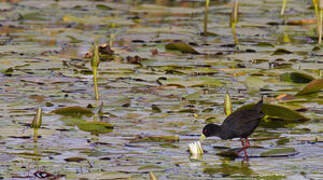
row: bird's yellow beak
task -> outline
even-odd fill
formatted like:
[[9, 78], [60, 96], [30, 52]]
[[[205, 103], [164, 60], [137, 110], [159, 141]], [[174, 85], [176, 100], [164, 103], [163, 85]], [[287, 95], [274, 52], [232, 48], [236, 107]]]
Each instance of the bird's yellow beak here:
[[201, 132], [200, 140], [201, 144], [206, 138], [206, 136], [202, 133]]

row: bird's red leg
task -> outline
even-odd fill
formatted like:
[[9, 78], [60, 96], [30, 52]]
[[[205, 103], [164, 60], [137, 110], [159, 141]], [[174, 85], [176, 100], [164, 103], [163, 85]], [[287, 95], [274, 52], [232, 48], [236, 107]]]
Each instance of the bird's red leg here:
[[241, 140], [242, 148], [238, 151], [236, 153], [237, 157], [241, 151], [244, 150], [244, 139], [243, 138], [239, 139]]
[[247, 137], [246, 139], [246, 149], [250, 147], [250, 144]]
[[250, 144], [247, 137], [246, 139], [246, 146], [244, 147], [243, 148], [245, 155], [245, 159], [248, 160], [248, 156], [246, 150], [247, 149], [250, 147]]

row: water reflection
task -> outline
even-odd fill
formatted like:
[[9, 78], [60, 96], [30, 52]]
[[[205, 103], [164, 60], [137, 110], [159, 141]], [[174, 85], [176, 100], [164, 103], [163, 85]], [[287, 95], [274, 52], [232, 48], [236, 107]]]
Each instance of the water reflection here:
[[250, 166], [248, 162], [248, 160], [243, 159], [239, 162], [236, 162], [228, 161], [228, 159], [224, 158], [223, 160], [222, 158], [222, 162], [220, 165], [216, 166], [207, 167], [203, 169], [203, 173], [204, 173], [208, 174], [212, 176], [217, 174], [223, 176], [221, 177], [225, 177], [233, 175], [250, 176], [254, 174], [254, 171], [250, 168], [249, 168]]

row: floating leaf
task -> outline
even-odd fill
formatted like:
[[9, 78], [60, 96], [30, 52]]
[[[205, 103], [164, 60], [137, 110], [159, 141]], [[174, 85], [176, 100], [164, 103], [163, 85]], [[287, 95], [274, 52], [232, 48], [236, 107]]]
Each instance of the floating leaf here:
[[89, 121], [91, 122], [85, 121], [87, 122], [82, 122], [77, 124], [77, 125], [79, 128], [81, 130], [89, 132], [92, 134], [98, 135], [99, 134], [103, 134], [112, 132], [113, 128], [113, 125], [105, 122], [97, 122]]
[[262, 88], [266, 85], [266, 82], [260, 78], [255, 76], [249, 76], [245, 79], [247, 80], [245, 81], [247, 85], [248, 89], [252, 91], [253, 90], [258, 90]]
[[96, 7], [97, 9], [104, 10], [111, 10], [112, 8], [106, 5], [102, 4], [97, 4]]
[[296, 94], [296, 96], [303, 95], [305, 95], [313, 93], [320, 91], [323, 87], [323, 79], [316, 79], [318, 80], [314, 80], [309, 83], [300, 91]]
[[277, 143], [275, 144], [280, 145], [285, 145], [287, 143], [291, 141], [287, 138], [281, 138], [275, 142]]
[[272, 43], [266, 42], [258, 42], [257, 45], [259, 47], [270, 47], [274, 48], [275, 47]]
[[33, 12], [31, 13], [24, 14], [20, 16], [20, 19], [25, 20], [40, 21], [44, 21], [48, 19], [44, 17], [43, 16], [40, 12]]
[[40, 128], [40, 127], [42, 123], [42, 109], [40, 106], [37, 110], [31, 125], [32, 128]]
[[274, 149], [264, 152], [261, 153], [260, 156], [277, 156], [284, 155], [288, 155], [292, 153], [294, 153], [297, 151], [293, 148], [282, 148], [278, 149]]
[[157, 105], [153, 104], [152, 106], [152, 110], [154, 113], [158, 113], [163, 112], [161, 110]]
[[160, 169], [163, 167], [156, 165], [144, 165], [146, 166], [142, 166], [138, 168], [138, 170], [142, 170], [151, 169]]
[[[231, 177], [232, 174], [233, 176], [239, 174], [243, 175], [243, 177], [251, 177], [252, 174], [256, 174], [255, 173], [252, 169], [247, 166], [249, 165], [230, 165], [233, 163], [222, 163], [221, 165], [217, 165], [217, 167], [211, 166], [212, 167], [207, 167], [203, 169], [203, 173], [206, 173], [211, 175], [216, 174], [226, 175]], [[240, 178], [233, 178], [236, 179], [242, 179]], [[254, 177], [253, 175], [252, 177]]]
[[165, 47], [167, 50], [175, 50], [179, 51], [183, 53], [199, 54], [200, 54], [200, 53], [196, 51], [196, 50], [186, 43], [181, 41], [175, 41], [177, 42], [172, 42], [167, 44]]
[[[283, 106], [271, 104], [263, 104], [262, 107], [262, 112], [266, 115], [271, 118], [275, 118], [280, 119], [291, 122], [301, 122], [309, 120], [309, 119], [297, 112], [289, 109]], [[248, 104], [236, 109], [239, 110], [247, 109], [251, 109], [253, 108], [255, 104]]]
[[161, 146], [159, 147], [168, 148], [179, 148], [179, 147], [173, 144], [169, 143], [164, 143], [159, 145]]
[[12, 75], [14, 71], [15, 70], [11, 67], [7, 69], [4, 71], [4, 74], [7, 76], [12, 76]]
[[292, 54], [292, 52], [288, 50], [281, 48], [280, 48], [276, 50], [271, 54], [274, 55], [281, 55], [288, 54]]
[[215, 154], [223, 157], [228, 157], [232, 159], [239, 157], [238, 156], [238, 155], [235, 151], [231, 150], [225, 150], [227, 151], [222, 151]]
[[223, 84], [221, 80], [216, 79], [213, 77], [194, 77], [190, 79], [184, 79], [186, 80], [174, 78], [169, 78], [165, 80], [161, 79], [158, 82], [162, 84], [162, 85], [173, 86], [178, 87], [176, 88], [193, 87], [219, 87], [223, 86]]
[[44, 157], [46, 156], [36, 153], [26, 152], [23, 152], [19, 153], [12, 153], [15, 154], [25, 156], [29, 156], [40, 157]]
[[302, 19], [300, 20], [295, 20], [289, 21], [288, 20], [287, 25], [305, 25], [316, 24], [316, 20], [314, 19]]
[[138, 136], [134, 139], [130, 141], [133, 142], [175, 142], [179, 141], [179, 137], [177, 136], [148, 136], [144, 137], [140, 136]]
[[310, 75], [305, 73], [299, 72], [288, 72], [281, 74], [280, 77], [281, 80], [286, 81], [298, 83], [307, 83], [313, 80], [315, 80], [313, 79], [315, 78]]
[[93, 115], [92, 111], [89, 109], [78, 106], [71, 106], [69, 107], [65, 107], [57, 109], [51, 112], [52, 113], [68, 116], [83, 116], [81, 115], [91, 116]]
[[227, 92], [225, 95], [225, 101], [224, 105], [225, 103], [224, 109], [225, 115], [228, 116], [232, 113], [232, 109], [231, 98], [229, 94]]
[[79, 163], [83, 161], [87, 161], [87, 159], [86, 158], [78, 157], [71, 157], [63, 159], [68, 162], [75, 162]]

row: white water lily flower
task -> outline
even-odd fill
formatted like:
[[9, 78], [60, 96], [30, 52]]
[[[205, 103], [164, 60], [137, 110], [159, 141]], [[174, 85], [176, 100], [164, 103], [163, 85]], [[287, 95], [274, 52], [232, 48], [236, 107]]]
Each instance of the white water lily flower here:
[[196, 141], [196, 142], [191, 143], [187, 146], [189, 146], [189, 150], [192, 155], [199, 155], [203, 154], [203, 151], [200, 141]]

